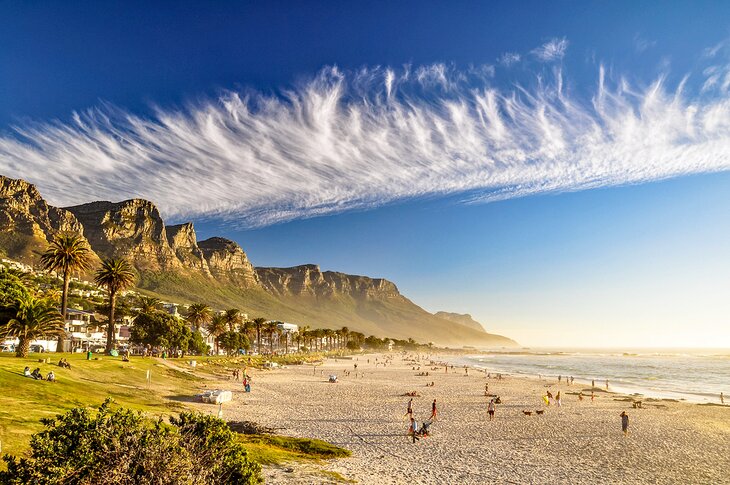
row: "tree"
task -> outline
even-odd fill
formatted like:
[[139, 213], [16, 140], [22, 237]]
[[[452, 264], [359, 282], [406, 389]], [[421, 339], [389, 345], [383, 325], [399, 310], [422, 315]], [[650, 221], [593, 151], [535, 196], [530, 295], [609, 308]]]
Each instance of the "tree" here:
[[212, 319], [212, 309], [207, 304], [201, 303], [191, 304], [186, 315], [186, 320], [190, 323], [193, 329], [197, 332], [201, 327], [206, 325]]
[[240, 332], [232, 331], [227, 331], [220, 335], [218, 340], [220, 346], [230, 354], [237, 353], [239, 349], [244, 349], [248, 350], [250, 347], [250, 343], [246, 335]]
[[266, 318], [260, 317], [259, 317], [255, 319], [254, 318], [253, 323], [256, 329], [257, 342], [257, 346], [256, 351], [260, 353], [261, 351], [261, 332], [263, 325], [267, 322]]
[[342, 336], [344, 343], [345, 347], [347, 347], [348, 339], [350, 332], [349, 328], [347, 326], [343, 326], [340, 330], [340, 335]]
[[31, 293], [23, 283], [19, 276], [12, 271], [3, 268], [0, 272], [0, 325], [7, 323], [11, 319], [15, 316], [14, 305], [20, 300], [30, 297]]
[[25, 295], [15, 302], [11, 309], [15, 315], [0, 328], [0, 334], [5, 338], [18, 338], [19, 342], [16, 352], [16, 356], [26, 358], [28, 353], [31, 340], [60, 336], [64, 331], [64, 322], [62, 316], [58, 311], [53, 302], [30, 295]]
[[272, 355], [274, 351], [273, 346], [274, 335], [278, 333], [278, 326], [277, 322], [272, 321], [264, 323], [264, 330], [268, 337], [269, 341], [270, 352]]
[[140, 296], [137, 299], [137, 304], [140, 309], [138, 313], [152, 313], [159, 310], [158, 309], [161, 302], [160, 299], [154, 297]]
[[11, 485], [34, 484], [94, 484], [98, 485], [135, 484], [139, 485], [205, 483], [254, 484], [261, 482], [260, 466], [249, 460], [246, 450], [225, 422], [217, 418], [184, 411], [176, 418], [171, 416], [169, 425], [160, 420], [147, 420], [140, 412], [122, 408], [113, 410], [108, 400], [94, 412], [86, 408], [75, 408], [62, 415], [41, 420], [45, 428], [31, 437], [30, 449], [26, 456], [19, 458], [9, 455], [3, 457], [8, 469], [0, 473], [0, 483]]
[[239, 309], [229, 309], [225, 311], [225, 319], [230, 331], [236, 331], [240, 325], [242, 321], [242, 317]]
[[305, 326], [300, 327], [299, 332], [300, 339], [304, 342], [304, 346], [308, 349], [307, 342], [308, 335], [310, 327], [305, 325]]
[[173, 316], [163, 312], [155, 312], [151, 313], [140, 313], [135, 319], [131, 331], [130, 341], [144, 345], [162, 348], [169, 352], [179, 350], [186, 352], [189, 348], [193, 337], [193, 333], [183, 321]]
[[215, 314], [211, 319], [206, 328], [209, 334], [213, 336], [215, 341], [215, 353], [218, 354], [219, 346], [219, 336], [226, 332], [227, 328], [226, 320], [224, 315], [220, 314]]
[[134, 281], [135, 277], [131, 264], [125, 259], [107, 259], [102, 262], [102, 266], [97, 271], [95, 277], [96, 283], [107, 289], [109, 296], [109, 309], [107, 329], [107, 335], [106, 352], [109, 353], [114, 348], [115, 338], [115, 306], [117, 293], [132, 285]]
[[[60, 233], [54, 237], [41, 258], [42, 265], [47, 270], [62, 274], [63, 284], [61, 303], [61, 313], [64, 324], [67, 318], [68, 292], [71, 273], [86, 271], [91, 267], [92, 253], [85, 239], [80, 234], [66, 233]], [[64, 334], [60, 334], [58, 339], [57, 352], [63, 352]]]

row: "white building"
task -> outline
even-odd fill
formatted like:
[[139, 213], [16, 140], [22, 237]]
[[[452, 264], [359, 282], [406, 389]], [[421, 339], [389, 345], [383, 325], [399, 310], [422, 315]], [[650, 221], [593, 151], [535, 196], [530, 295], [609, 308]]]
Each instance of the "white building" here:
[[290, 334], [298, 332], [298, 328], [299, 328], [297, 324], [295, 324], [284, 322], [278, 322], [277, 324], [277, 328], [283, 333], [288, 333]]

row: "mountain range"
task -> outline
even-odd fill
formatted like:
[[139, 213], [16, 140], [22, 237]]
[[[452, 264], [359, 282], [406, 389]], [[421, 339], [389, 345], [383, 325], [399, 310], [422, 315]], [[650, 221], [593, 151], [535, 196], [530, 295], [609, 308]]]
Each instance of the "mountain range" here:
[[36, 266], [51, 237], [60, 232], [76, 232], [84, 236], [94, 253], [94, 258], [125, 257], [133, 264], [138, 274], [137, 289], [171, 301], [184, 303], [203, 302], [220, 309], [235, 307], [252, 316], [261, 316], [319, 328], [339, 328], [344, 326], [368, 335], [385, 336], [453, 346], [515, 346], [515, 342], [508, 338], [488, 333], [471, 316], [441, 312], [432, 315], [401, 294], [395, 284], [387, 280], [321, 270], [318, 265], [308, 264], [288, 268], [254, 267], [245, 252], [236, 242], [220, 237], [198, 241], [193, 224], [187, 223], [167, 226], [154, 203], [140, 198], [119, 202], [98, 201], [65, 208], [52, 207], [43, 198], [35, 186], [22, 180], [0, 176], [0, 254]]

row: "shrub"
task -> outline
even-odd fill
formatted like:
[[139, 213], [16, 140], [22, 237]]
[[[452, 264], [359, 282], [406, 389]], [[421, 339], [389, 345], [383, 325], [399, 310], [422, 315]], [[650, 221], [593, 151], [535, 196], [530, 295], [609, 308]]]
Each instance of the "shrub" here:
[[8, 470], [0, 473], [0, 483], [11, 485], [32, 483], [42, 485], [138, 484], [142, 485], [163, 484], [169, 485], [207, 483], [248, 484], [261, 482], [259, 465], [249, 461], [245, 450], [223, 420], [194, 413], [182, 413], [179, 418], [171, 418], [170, 426], [159, 420], [152, 421], [144, 418], [141, 413], [126, 409], [112, 410], [108, 400], [94, 412], [81, 408], [76, 408], [53, 419], [42, 419], [46, 429], [32, 436], [29, 451], [26, 456], [19, 458], [9, 455], [3, 457]]

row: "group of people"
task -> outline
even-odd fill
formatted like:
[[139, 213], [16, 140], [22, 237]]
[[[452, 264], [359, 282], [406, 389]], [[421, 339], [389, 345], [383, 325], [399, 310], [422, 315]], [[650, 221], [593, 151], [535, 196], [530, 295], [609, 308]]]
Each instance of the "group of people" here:
[[[251, 377], [243, 370], [243, 376], [242, 383], [245, 392], [251, 392]], [[235, 381], [238, 381], [241, 376], [241, 371], [238, 369], [233, 369], [232, 376]]]
[[26, 365], [23, 375], [26, 377], [32, 378], [36, 380], [45, 380], [51, 382], [55, 382], [56, 380], [54, 372], [50, 371], [47, 375], [45, 379], [42, 375], [40, 368], [36, 368], [31, 372], [29, 367]]
[[408, 434], [412, 439], [413, 444], [421, 438], [429, 435], [428, 427], [437, 419], [437, 403], [436, 399], [433, 400], [431, 406], [431, 414], [428, 420], [424, 420], [420, 427], [413, 414], [413, 398], [410, 398], [407, 404], [407, 409], [404, 416], [409, 418], [409, 423]]
[[70, 369], [71, 367], [70, 362], [69, 364], [65, 357], [59, 360], [58, 365], [60, 367]]

